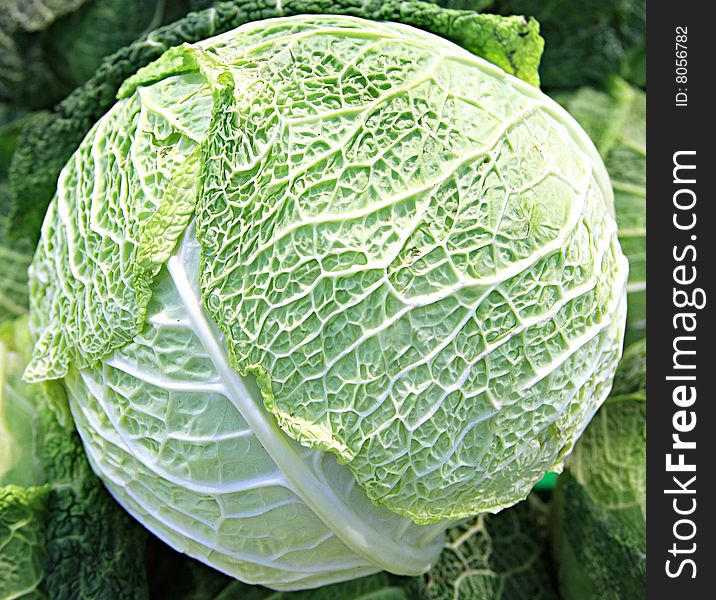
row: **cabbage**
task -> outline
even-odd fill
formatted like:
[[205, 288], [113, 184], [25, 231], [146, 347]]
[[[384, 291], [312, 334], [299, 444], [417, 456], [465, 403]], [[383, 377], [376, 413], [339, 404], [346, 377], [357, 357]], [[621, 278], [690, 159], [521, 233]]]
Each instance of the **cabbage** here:
[[28, 380], [62, 379], [91, 464], [121, 505], [164, 541], [238, 579], [279, 589], [308, 588], [384, 570], [407, 575], [423, 573], [435, 562], [449, 521], [505, 508], [524, 498], [546, 470], [556, 470], [609, 391], [624, 332], [627, 265], [617, 241], [612, 192], [606, 170], [588, 137], [564, 110], [536, 89], [442, 38], [410, 27], [346, 17], [304, 16], [257, 21], [211, 39], [174, 48], [124, 82], [117, 103], [94, 125], [61, 173], [30, 271], [31, 327], [37, 342], [25, 375]]

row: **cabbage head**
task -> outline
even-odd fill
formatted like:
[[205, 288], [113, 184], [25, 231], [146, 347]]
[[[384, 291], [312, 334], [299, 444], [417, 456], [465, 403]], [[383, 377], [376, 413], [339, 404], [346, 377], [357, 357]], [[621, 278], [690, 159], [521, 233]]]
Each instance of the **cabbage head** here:
[[199, 43], [174, 48], [124, 82], [115, 105], [94, 125], [60, 175], [30, 271], [31, 327], [37, 343], [25, 376], [30, 381], [62, 379], [91, 464], [113, 495], [132, 515], [169, 544], [241, 580], [280, 589], [309, 588], [385, 569], [398, 574], [421, 574], [436, 560], [448, 522], [482, 512], [494, 512], [520, 501], [547, 470], [557, 470], [609, 390], [624, 334], [626, 265], [616, 235], [612, 193], [605, 167], [585, 133], [564, 110], [538, 90], [450, 42], [411, 27], [347, 17], [303, 16], [255, 22]]

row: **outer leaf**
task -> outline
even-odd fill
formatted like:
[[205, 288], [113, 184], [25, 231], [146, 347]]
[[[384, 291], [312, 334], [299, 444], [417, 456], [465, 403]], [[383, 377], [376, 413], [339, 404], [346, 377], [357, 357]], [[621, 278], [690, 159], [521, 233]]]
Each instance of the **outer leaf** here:
[[645, 339], [628, 346], [615, 378], [615, 389], [584, 435], [569, 462], [569, 469], [579, 484], [584, 487], [591, 496], [643, 539], [646, 514], [645, 460], [646, 452], [646, 435], [645, 428], [646, 402], [645, 387], [646, 349]]
[[47, 486], [25, 488], [12, 485], [0, 485], [0, 599], [9, 599], [38, 600], [48, 598], [42, 585], [46, 556], [44, 535], [46, 502], [49, 491]]
[[[132, 339], [142, 326], [151, 283], [160, 265], [190, 219], [191, 210], [176, 217], [176, 226], [163, 228], [156, 240], [144, 231], [153, 224], [148, 216], [163, 210], [173, 211], [172, 203], [185, 178], [182, 166], [195, 152], [206, 131], [211, 107], [211, 90], [200, 76], [191, 75], [142, 90], [127, 100], [117, 104], [92, 129], [60, 177], [56, 199], [50, 206], [43, 228], [43, 236], [34, 261], [30, 288], [34, 330], [40, 333], [27, 374], [29, 379], [58, 378], [64, 375], [71, 361], [80, 367], [88, 366]], [[68, 247], [67, 260], [56, 264], [56, 248]], [[187, 192], [192, 193], [193, 181]]]
[[0, 273], [0, 323], [20, 315], [26, 310], [28, 301], [27, 286], [27, 272], [32, 256], [33, 244], [37, 238], [33, 236], [32, 240], [24, 239], [24, 236], [14, 236], [12, 226], [13, 220], [12, 215], [18, 210], [7, 179], [10, 159], [16, 147], [20, 130], [32, 117], [18, 113], [7, 107], [0, 111], [0, 261], [3, 267]]
[[20, 378], [27, 360], [29, 337], [24, 319], [4, 324], [0, 333], [0, 547], [0, 598], [49, 598], [66, 599], [83, 598], [140, 600], [146, 597], [146, 580], [143, 568], [145, 533], [114, 503], [90, 469], [77, 434], [59, 423], [58, 418], [66, 408], [64, 393], [57, 383], [32, 385], [22, 383]]
[[565, 523], [569, 524], [563, 538], [557, 538], [554, 543], [557, 553], [555, 560], [559, 566], [560, 591], [565, 600], [641, 600], [645, 598], [646, 566], [644, 545], [635, 542], [633, 533], [601, 504], [595, 501], [575, 480], [568, 470], [561, 479], [554, 502], [554, 508], [558, 516], [554, 517], [554, 527], [561, 528]]
[[546, 42], [545, 54], [541, 70], [542, 85], [546, 88], [573, 88], [578, 86], [598, 84], [614, 74], [627, 75], [634, 84], [643, 85], [645, 78], [643, 57], [645, 48], [645, 0], [588, 0], [577, 5], [570, 0], [496, 0], [491, 10], [503, 14], [520, 14], [529, 15], [537, 19]]
[[645, 399], [646, 389], [646, 342], [642, 340], [629, 345], [626, 349], [617, 370], [611, 393], [611, 397], [619, 397], [623, 395], [634, 395], [639, 396]]
[[558, 596], [551, 578], [551, 570], [546, 551], [547, 515], [546, 506], [533, 494], [525, 501], [496, 515], [483, 515], [448, 530], [445, 547], [439, 561], [428, 574], [408, 581], [406, 585], [409, 598], [425, 600], [557, 600]]
[[0, 262], [2, 266], [0, 273], [0, 323], [20, 315], [26, 311], [28, 302], [27, 278], [27, 270], [32, 259], [32, 244], [25, 240], [15, 241], [8, 235], [10, 220], [2, 211], [9, 210], [12, 204], [12, 198], [6, 183], [0, 179]]
[[528, 500], [496, 515], [483, 515], [455, 526], [448, 531], [444, 548], [440, 558], [427, 574], [413, 578], [398, 578], [382, 573], [352, 581], [303, 592], [273, 592], [260, 587], [249, 587], [158, 545], [154, 549], [155, 562], [150, 563], [151, 597], [156, 599], [187, 600], [314, 600], [499, 600], [557, 600], [546, 546], [548, 514], [545, 505], [533, 494]]
[[330, 455], [311, 451], [286, 437], [263, 407], [256, 385], [239, 377], [229, 364], [224, 342], [202, 305], [198, 286], [199, 248], [190, 229], [180, 249], [157, 279], [148, 309], [146, 330], [128, 345], [111, 355], [102, 369], [73, 370], [66, 380], [74, 416], [92, 464], [112, 493], [146, 527], [174, 547], [244, 581], [287, 589], [317, 586], [374, 572], [382, 568], [405, 573], [424, 571], [440, 550], [442, 527], [420, 527], [370, 502], [349, 472]]
[[646, 464], [645, 341], [641, 340], [631, 345], [626, 351], [615, 380], [615, 393], [608, 399], [579, 442], [570, 460], [568, 469], [559, 479], [553, 507], [553, 542], [562, 593], [567, 600], [607, 600], [638, 599], [645, 597], [646, 535], [645, 517], [646, 489]]
[[[306, 13], [325, 13], [348, 14], [378, 20], [390, 20], [412, 24], [448, 38], [532, 83], [538, 82], [537, 70], [543, 44], [534, 21], [444, 10], [427, 3], [416, 0], [339, 0], [235, 0], [231, 2], [212, 3], [214, 8], [189, 15], [169, 25], [157, 29], [105, 59], [92, 77], [57, 106], [50, 119], [29, 124], [24, 132], [13, 161], [10, 178], [13, 195], [21, 206], [39, 206], [42, 215], [54, 194], [60, 171], [93, 125], [113, 104], [120, 85], [141, 67], [158, 58], [169, 48], [187, 42], [195, 42], [224, 32], [258, 19]], [[39, 230], [40, 220], [23, 218], [22, 226], [36, 234]]]
[[167, 11], [167, 5], [182, 5], [182, 15], [187, 9], [185, 1], [168, 3], [163, 0], [5, 0], [0, 15], [0, 100], [9, 101], [25, 109], [49, 108], [92, 74], [104, 56], [133, 41], [143, 33], [156, 27], [166, 18], [178, 16], [174, 11]]
[[53, 598], [96, 598], [100, 600], [140, 600], [147, 597], [146, 575], [144, 571], [144, 547], [147, 535], [113, 500], [90, 469], [81, 443], [74, 431], [58, 430], [56, 434], [45, 433], [45, 462], [52, 490], [47, 501], [46, 515], [47, 523], [45, 535], [46, 541], [45, 586]]
[[17, 111], [6, 105], [0, 108], [0, 179], [6, 180], [12, 154], [15, 150], [20, 132], [27, 122], [31, 117], [21, 111]]
[[[469, 7], [457, 6], [444, 10], [431, 4], [430, 0], [426, 2], [411, 0], [291, 0], [280, 2], [280, 14], [288, 16], [295, 14], [343, 14], [384, 21], [392, 21], [412, 25], [444, 37], [535, 86], [539, 85], [538, 67], [543, 48], [543, 42], [539, 35], [539, 26], [535, 20], [519, 16], [502, 17], [490, 14], [481, 14], [485, 3], [480, 1]], [[193, 1], [194, 8], [203, 8], [219, 4], [210, 0]], [[452, 10], [452, 8], [469, 8], [472, 10]], [[237, 5], [244, 4], [238, 0]]]
[[165, 23], [168, 23], [188, 12], [185, 0], [92, 0], [81, 9], [74, 11], [48, 32], [44, 42], [45, 52], [50, 70], [68, 86], [68, 92], [85, 82], [94, 74], [102, 59]]
[[[382, 41], [309, 37], [264, 64], [269, 41], [252, 51], [242, 38], [218, 39], [252, 67], [236, 73], [236, 97], [227, 89], [206, 142], [203, 192], [197, 206], [197, 230], [203, 253], [201, 281], [206, 307], [227, 338], [234, 366], [244, 375], [255, 374], [266, 403], [284, 431], [302, 444], [336, 453], [350, 468], [371, 499], [422, 524], [498, 510], [527, 495], [544, 471], [558, 465], [604, 396], [621, 340], [621, 307], [625, 265], [616, 244], [608, 180], [593, 146], [567, 114], [536, 90], [436, 38], [414, 46], [405, 41], [398, 57], [396, 36], [389, 30]], [[343, 95], [331, 96], [321, 87], [341, 72]], [[325, 56], [327, 43], [340, 58], [314, 67], [311, 56]], [[306, 84], [295, 84], [295, 64], [306, 70]], [[385, 56], [394, 56], [386, 82]], [[553, 348], [543, 347], [560, 330]]]

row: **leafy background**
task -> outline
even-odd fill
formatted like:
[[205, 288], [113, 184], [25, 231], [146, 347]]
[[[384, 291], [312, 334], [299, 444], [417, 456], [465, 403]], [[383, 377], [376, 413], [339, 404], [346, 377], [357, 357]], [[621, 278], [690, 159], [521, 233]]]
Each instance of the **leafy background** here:
[[[583, 436], [556, 488], [544, 483], [525, 501], [496, 515], [482, 515], [450, 528], [442, 558], [426, 576], [407, 579], [382, 574], [309, 592], [280, 593], [241, 584], [172, 550], [145, 532], [116, 505], [91, 471], [68, 415], [60, 386], [28, 386], [19, 380], [29, 345], [21, 316], [27, 309], [26, 272], [59, 171], [95, 120], [111, 105], [120, 82], [174, 44], [208, 37], [224, 24], [267, 17], [274, 3], [260, 0], [32, 0], [5, 0], [0, 16], [0, 335], [0, 598], [18, 598], [295, 599], [379, 600], [436, 599], [613, 599], [644, 598], [644, 429], [645, 311], [645, 9], [643, 0], [587, 0], [577, 5], [567, 0], [441, 0], [436, 3], [454, 9], [536, 17], [546, 44], [540, 69], [541, 88], [563, 104], [589, 132], [612, 176], [621, 241], [630, 262], [628, 346], [612, 395]], [[375, 18], [415, 19], [429, 12], [422, 2], [407, 0], [382, 2]], [[359, 10], [357, 1], [292, 0], [297, 11]], [[520, 50], [517, 45], [495, 51], [496, 57]]]

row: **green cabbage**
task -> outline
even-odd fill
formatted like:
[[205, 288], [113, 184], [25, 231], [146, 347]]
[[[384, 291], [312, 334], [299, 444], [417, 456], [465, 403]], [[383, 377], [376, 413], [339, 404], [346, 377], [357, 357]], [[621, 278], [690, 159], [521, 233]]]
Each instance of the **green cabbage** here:
[[0, 569], [0, 598], [78, 598], [152, 600], [437, 600], [452, 598], [490, 600], [520, 597], [549, 600], [556, 598], [549, 574], [550, 570], [545, 551], [546, 517], [545, 505], [532, 494], [526, 501], [496, 515], [482, 515], [454, 526], [447, 533], [445, 547], [429, 573], [416, 578], [394, 577], [385, 572], [304, 592], [276, 592], [242, 583], [170, 549], [154, 538], [145, 553], [145, 535], [109, 497], [88, 467], [80, 441], [70, 427], [60, 424], [67, 420], [64, 394], [57, 384], [28, 385], [20, 381], [30, 344], [25, 318], [0, 326]]
[[[173, 48], [124, 82], [115, 105], [96, 122], [61, 172], [30, 273], [31, 327], [37, 341], [26, 374], [28, 380], [62, 379], [91, 464], [117, 500], [146, 527], [177, 548], [241, 580], [281, 589], [307, 588], [383, 570], [401, 574], [424, 573], [437, 558], [448, 521], [509, 506], [525, 497], [544, 471], [558, 467], [608, 392], [623, 338], [627, 267], [617, 239], [609, 177], [592, 143], [569, 114], [535, 88], [446, 40], [406, 25], [327, 15], [262, 20], [206, 40]], [[425, 4], [424, 14], [470, 19]]]

